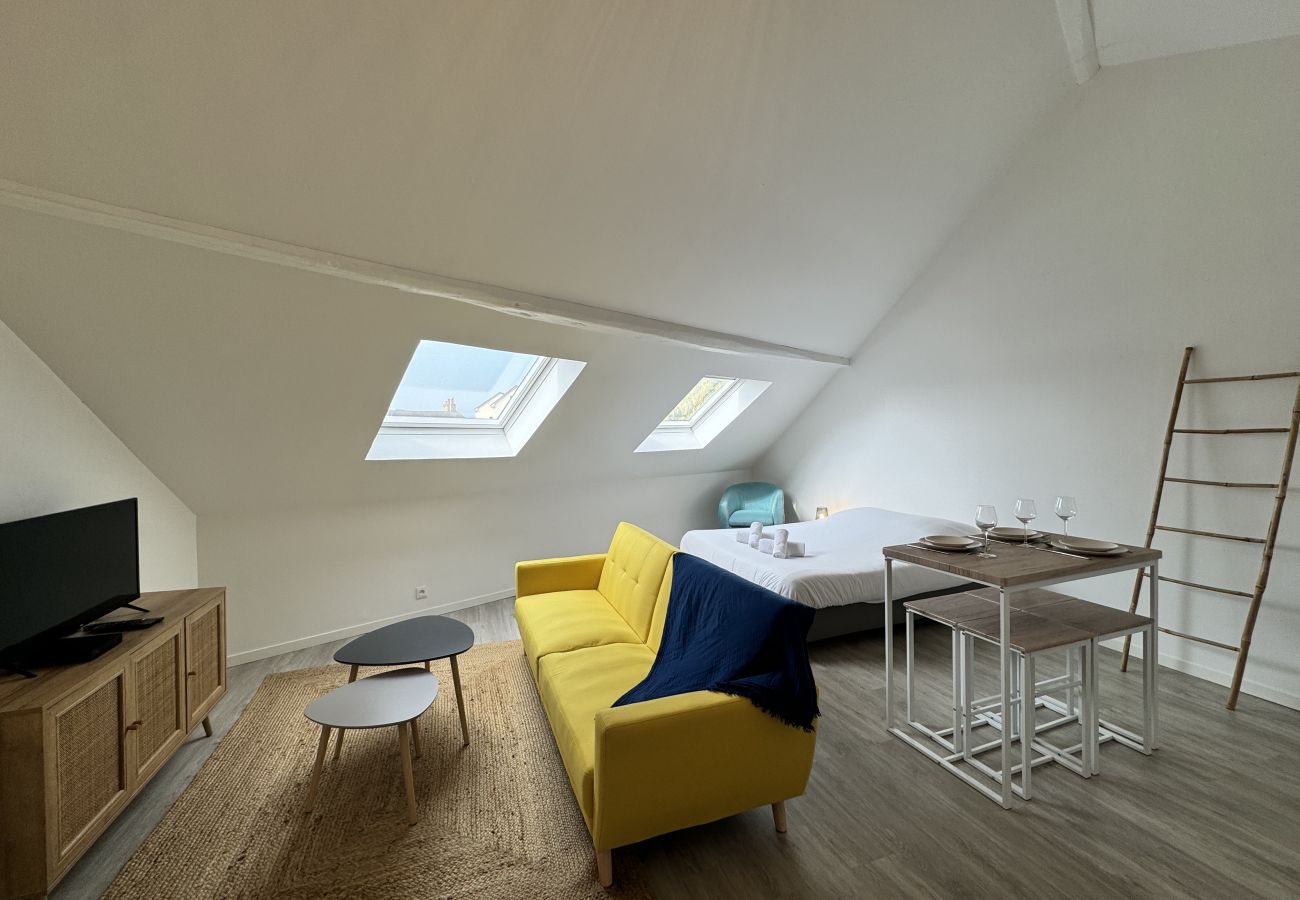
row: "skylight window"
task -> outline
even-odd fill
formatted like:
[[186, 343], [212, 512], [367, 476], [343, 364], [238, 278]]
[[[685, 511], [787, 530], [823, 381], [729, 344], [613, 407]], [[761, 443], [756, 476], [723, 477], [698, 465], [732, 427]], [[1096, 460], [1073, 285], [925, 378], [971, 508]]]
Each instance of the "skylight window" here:
[[420, 340], [398, 385], [378, 433], [366, 459], [400, 459], [503, 457], [516, 455], [580, 373], [586, 363], [536, 355], [427, 340]]
[[681, 426], [690, 427], [700, 420], [738, 381], [733, 378], [705, 377], [700, 380], [665, 418], [661, 423], [661, 427]]
[[638, 447], [636, 452], [652, 452], [703, 448], [727, 427], [755, 400], [770, 386], [770, 382], [730, 377], [708, 376], [700, 379]]

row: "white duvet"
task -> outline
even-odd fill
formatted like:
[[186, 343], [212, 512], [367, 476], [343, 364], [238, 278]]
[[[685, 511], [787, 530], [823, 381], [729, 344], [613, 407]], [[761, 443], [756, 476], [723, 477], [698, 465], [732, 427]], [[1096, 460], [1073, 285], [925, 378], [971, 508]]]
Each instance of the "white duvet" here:
[[[880, 550], [885, 546], [912, 542], [927, 534], [971, 534], [972, 526], [950, 520], [920, 516], [875, 508], [856, 508], [842, 511], [825, 519], [777, 526], [789, 529], [790, 540], [805, 543], [805, 557], [780, 560], [736, 541], [736, 529], [697, 530], [685, 533], [679, 545], [683, 551], [702, 558], [791, 599], [816, 608], [884, 600], [884, 560]], [[899, 598], [958, 586], [964, 582], [952, 576], [902, 563], [894, 563], [894, 595]]]

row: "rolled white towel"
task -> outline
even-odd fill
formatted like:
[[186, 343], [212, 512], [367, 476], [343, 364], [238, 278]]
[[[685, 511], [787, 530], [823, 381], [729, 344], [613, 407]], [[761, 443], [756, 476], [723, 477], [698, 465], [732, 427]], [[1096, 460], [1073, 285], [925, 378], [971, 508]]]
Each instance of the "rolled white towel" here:
[[789, 533], [787, 529], [781, 528], [777, 528], [774, 533], [772, 554], [775, 558], [782, 559], [787, 558], [787, 553], [789, 537]]
[[735, 535], [737, 542], [747, 544], [749, 540], [750, 534], [749, 530], [737, 528], [735, 531]]
[[762, 523], [758, 522], [754, 522], [750, 525], [748, 542], [751, 548], [757, 549], [759, 541], [763, 538]]
[[788, 541], [786, 546], [787, 558], [799, 558], [805, 556], [805, 544], [802, 542]]
[[772, 538], [762, 538], [759, 541], [756, 549], [765, 554], [773, 554], [773, 544], [774, 542]]

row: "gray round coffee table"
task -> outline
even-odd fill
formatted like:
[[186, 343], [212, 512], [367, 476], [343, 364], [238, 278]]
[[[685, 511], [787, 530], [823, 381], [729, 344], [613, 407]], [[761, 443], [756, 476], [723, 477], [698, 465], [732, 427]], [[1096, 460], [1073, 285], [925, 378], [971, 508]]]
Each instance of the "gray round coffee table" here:
[[339, 687], [308, 705], [304, 713], [307, 718], [321, 726], [321, 734], [310, 784], [306, 808], [309, 812], [314, 806], [331, 729], [338, 728], [341, 736], [345, 729], [365, 729], [396, 726], [406, 792], [408, 820], [413, 825], [417, 820], [411, 753], [414, 744], [415, 755], [419, 756], [419, 741], [416, 720], [436, 700], [439, 684], [436, 676], [422, 669], [409, 668], [383, 672]]
[[[352, 640], [335, 652], [334, 661], [351, 666], [349, 682], [355, 682], [360, 666], [391, 666], [423, 663], [427, 671], [432, 660], [449, 658], [462, 732], [463, 746], [468, 746], [469, 738], [457, 657], [474, 646], [474, 632], [462, 622], [445, 616], [432, 615], [409, 619], [387, 625]], [[340, 728], [334, 758], [340, 755], [345, 729]]]

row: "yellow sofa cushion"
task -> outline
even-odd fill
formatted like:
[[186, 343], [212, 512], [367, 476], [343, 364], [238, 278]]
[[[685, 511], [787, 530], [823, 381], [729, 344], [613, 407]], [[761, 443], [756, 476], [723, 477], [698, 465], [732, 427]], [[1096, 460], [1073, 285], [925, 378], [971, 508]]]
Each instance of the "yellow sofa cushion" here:
[[651, 534], [631, 524], [624, 522], [619, 524], [606, 556], [598, 586], [600, 592], [635, 631], [640, 641], [645, 641], [649, 631], [655, 606], [669, 561], [676, 548]]
[[519, 597], [515, 605], [515, 614], [525, 653], [536, 678], [539, 661], [548, 655], [582, 648], [624, 643], [641, 644], [642, 640], [613, 608], [600, 593], [594, 590], [572, 590]]
[[608, 645], [550, 654], [541, 659], [538, 677], [538, 688], [575, 794], [578, 799], [589, 828], [593, 825], [595, 811], [594, 796], [596, 714], [609, 709], [621, 695], [644, 679], [656, 656], [643, 643]]
[[670, 557], [655, 603], [652, 615], [650, 627], [646, 642], [650, 649], [657, 654], [660, 648], [665, 624], [673, 573], [673, 563]]

